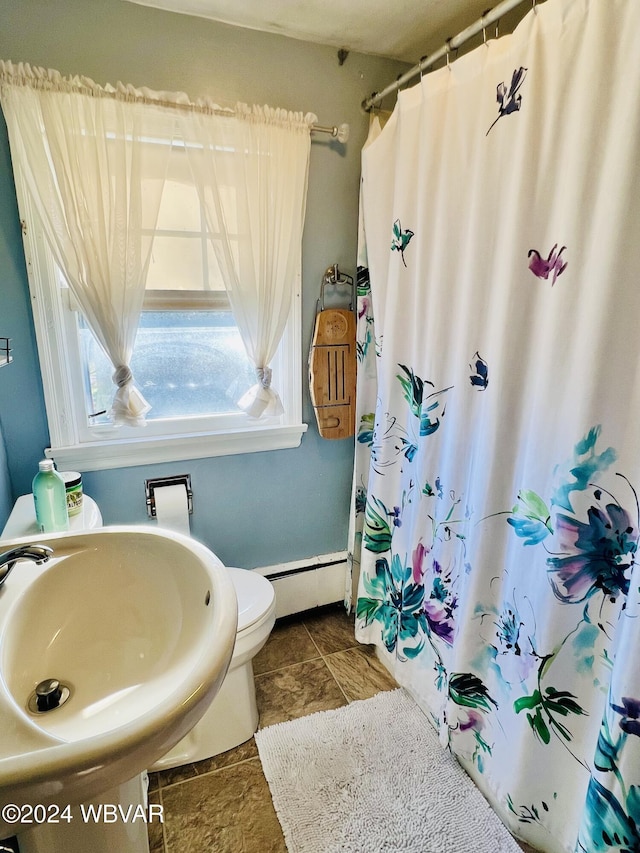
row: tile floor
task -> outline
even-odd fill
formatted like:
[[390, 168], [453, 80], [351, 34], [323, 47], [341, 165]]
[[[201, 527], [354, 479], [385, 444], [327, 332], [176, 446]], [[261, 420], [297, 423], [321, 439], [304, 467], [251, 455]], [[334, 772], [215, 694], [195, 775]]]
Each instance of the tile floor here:
[[[164, 805], [164, 824], [154, 823], [149, 826], [150, 853], [286, 853], [285, 843], [273, 806], [253, 737], [249, 742], [214, 758], [187, 766], [150, 774], [150, 801]], [[397, 684], [378, 660], [372, 647], [358, 645], [355, 640], [352, 621], [340, 606], [335, 605], [278, 621], [266, 645], [253, 661], [261, 728], [322, 710], [334, 709], [355, 700], [368, 698], [382, 690], [394, 689]]]

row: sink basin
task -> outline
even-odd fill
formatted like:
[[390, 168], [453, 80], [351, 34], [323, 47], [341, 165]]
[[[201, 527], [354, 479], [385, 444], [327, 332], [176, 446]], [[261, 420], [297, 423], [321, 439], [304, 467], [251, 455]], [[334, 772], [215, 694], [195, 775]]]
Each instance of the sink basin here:
[[[173, 747], [201, 718], [223, 682], [236, 637], [237, 605], [233, 585], [224, 566], [206, 547], [180, 534], [142, 527], [107, 527], [89, 532], [28, 537], [30, 543], [48, 544], [55, 551], [47, 563], [19, 562], [0, 591], [0, 812], [4, 803], [65, 805], [84, 802], [135, 777]], [[28, 707], [36, 685], [48, 679], [56, 679], [70, 691], [66, 702], [42, 714]], [[0, 822], [0, 838], [16, 833], [17, 826]], [[26, 540], [0, 541], [0, 553]]]

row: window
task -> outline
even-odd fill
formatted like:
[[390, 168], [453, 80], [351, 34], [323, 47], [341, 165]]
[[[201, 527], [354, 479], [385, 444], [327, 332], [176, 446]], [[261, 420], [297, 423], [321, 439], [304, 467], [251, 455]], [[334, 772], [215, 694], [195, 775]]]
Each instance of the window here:
[[273, 364], [273, 382], [286, 409], [282, 416], [252, 420], [234, 404], [256, 380], [253, 365], [246, 356], [210, 242], [217, 236], [208, 232], [183, 149], [177, 147], [171, 156], [156, 229], [149, 237], [153, 239], [146, 294], [131, 366], [137, 386], [152, 407], [145, 428], [114, 427], [108, 418], [114, 387], [110, 376], [114, 370], [76, 309], [63, 276], [54, 261], [17, 169], [16, 181], [24, 233], [35, 324], [53, 456], [60, 467], [87, 470], [297, 446], [306, 427], [301, 421], [300, 270], [285, 333]]

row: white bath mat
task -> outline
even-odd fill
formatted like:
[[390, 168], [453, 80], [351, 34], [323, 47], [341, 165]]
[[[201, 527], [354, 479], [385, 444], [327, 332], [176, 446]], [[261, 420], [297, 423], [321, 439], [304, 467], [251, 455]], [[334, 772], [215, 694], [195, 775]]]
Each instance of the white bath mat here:
[[444, 751], [430, 722], [403, 689], [376, 694], [373, 698], [262, 729], [255, 736], [263, 768], [290, 853], [481, 853], [521, 853], [518, 846], [473, 783], [451, 755]]

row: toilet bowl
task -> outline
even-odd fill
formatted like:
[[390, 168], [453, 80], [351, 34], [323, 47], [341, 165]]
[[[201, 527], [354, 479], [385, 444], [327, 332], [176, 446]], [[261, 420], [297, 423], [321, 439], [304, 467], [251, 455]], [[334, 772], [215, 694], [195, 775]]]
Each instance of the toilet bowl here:
[[275, 622], [276, 601], [274, 588], [268, 579], [251, 571], [230, 567], [228, 569], [235, 587], [238, 603], [238, 627], [233, 655], [225, 680], [209, 708], [199, 722], [177, 745], [149, 769], [155, 771], [203, 760], [224, 752], [250, 739], [258, 728], [258, 716], [252, 660], [266, 642]]

